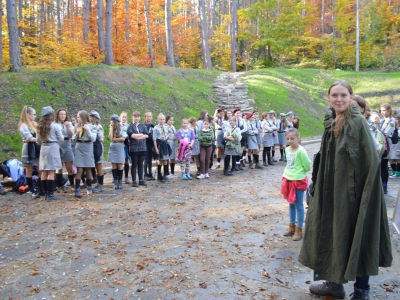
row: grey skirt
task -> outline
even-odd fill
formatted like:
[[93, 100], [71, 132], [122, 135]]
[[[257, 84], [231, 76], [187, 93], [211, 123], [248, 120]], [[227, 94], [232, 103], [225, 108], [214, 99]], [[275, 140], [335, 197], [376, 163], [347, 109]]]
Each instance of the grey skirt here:
[[60, 142], [58, 143], [61, 149], [61, 161], [64, 162], [73, 162], [74, 160], [74, 155], [71, 144], [71, 140], [64, 140], [64, 142]]
[[108, 155], [108, 162], [113, 163], [124, 163], [125, 161], [125, 151], [124, 147], [125, 147], [124, 143], [111, 143], [109, 148]]
[[279, 145], [286, 145], [286, 132], [278, 132]]
[[170, 153], [169, 159], [171, 159], [175, 160], [176, 158], [176, 145], [175, 140], [167, 140], [168, 146], [169, 144], [171, 151], [171, 155]]
[[43, 143], [41, 146], [39, 164], [39, 170], [43, 171], [50, 170], [57, 170], [62, 169], [61, 157], [60, 156], [60, 149], [58, 143]]
[[76, 167], [85, 168], [91, 168], [95, 167], [93, 149], [93, 144], [92, 142], [84, 143], [78, 143], [77, 141], [75, 149], [75, 159], [74, 164]]
[[389, 154], [386, 159], [389, 159], [400, 160], [400, 142], [399, 142], [396, 144], [392, 144], [391, 140], [389, 139], [388, 138], [390, 150]]
[[223, 144], [224, 137], [223, 130], [217, 130], [216, 133], [217, 134], [216, 145], [217, 147], [221, 147], [225, 146]]
[[31, 166], [39, 166], [39, 158], [34, 158], [29, 161], [28, 156], [28, 143], [23, 143], [22, 151], [21, 155], [21, 159], [22, 163], [21, 165], [26, 167]]
[[272, 132], [274, 133], [274, 143], [275, 145], [279, 145], [279, 141], [278, 132], [276, 131]]
[[[274, 146], [275, 142], [274, 141], [274, 133], [270, 132], [266, 132], [265, 134], [264, 132], [263, 141], [263, 147], [270, 147]], [[276, 136], [276, 133], [275, 134]]]
[[232, 155], [237, 156], [238, 154], [236, 150], [234, 149], [236, 148], [231, 148], [225, 147], [224, 150], [224, 154], [227, 155]]
[[104, 161], [104, 145], [105, 144], [101, 143], [103, 151], [102, 150], [102, 154], [99, 159], [96, 163], [97, 164], [103, 163]]
[[257, 137], [256, 135], [247, 135], [247, 149], [250, 150], [258, 150], [258, 146]]
[[261, 133], [258, 133], [256, 136], [257, 140], [257, 144], [260, 144], [258, 145], [262, 144], [262, 140]]
[[192, 156], [199, 155], [200, 153], [200, 144], [197, 138], [196, 138], [193, 144], [192, 151]]

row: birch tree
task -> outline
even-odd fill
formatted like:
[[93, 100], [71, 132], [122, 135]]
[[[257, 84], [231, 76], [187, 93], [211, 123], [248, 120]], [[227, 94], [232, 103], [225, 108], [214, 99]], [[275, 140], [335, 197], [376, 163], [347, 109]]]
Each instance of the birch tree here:
[[9, 35], [9, 53], [11, 66], [10, 69], [11, 72], [18, 72], [23, 70], [22, 66], [20, 46], [19, 42], [18, 29], [18, 25], [16, 11], [16, 2], [12, 0], [6, 0], [7, 18], [8, 27]]
[[166, 41], [166, 49], [167, 47], [166, 56], [168, 66], [173, 67], [175, 67], [174, 60], [173, 40], [172, 37], [171, 16], [171, 0], [165, 0], [165, 21]]
[[151, 30], [149, 18], [148, 9], [147, 0], [144, 0], [145, 17], [147, 32], [148, 43], [149, 53], [152, 68], [156, 68], [154, 57], [153, 49], [152, 45]]
[[106, 0], [106, 29], [105, 50], [105, 64], [113, 66], [114, 64], [114, 58], [112, 40], [112, 7], [113, 1], [111, 0]]

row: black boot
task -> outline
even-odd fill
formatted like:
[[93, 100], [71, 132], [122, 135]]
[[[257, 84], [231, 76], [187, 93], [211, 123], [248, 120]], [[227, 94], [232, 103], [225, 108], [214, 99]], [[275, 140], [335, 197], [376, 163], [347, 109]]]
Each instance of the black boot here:
[[350, 294], [351, 298], [351, 300], [369, 300], [369, 293], [362, 290], [356, 289], [358, 288], [354, 288], [354, 292]]
[[344, 288], [342, 284], [337, 284], [332, 282], [324, 281], [326, 282], [319, 283], [315, 283], [310, 285], [309, 289], [311, 293], [317, 295], [321, 296], [325, 296], [342, 299], [345, 297], [345, 292]]
[[59, 196], [55, 195], [54, 194], [54, 180], [47, 180], [47, 184], [46, 199], [48, 201], [55, 200], [59, 200], [60, 198]]
[[275, 162], [271, 159], [268, 161], [268, 165], [275, 165]]
[[233, 172], [228, 170], [229, 169], [224, 169], [224, 175], [229, 176], [233, 176], [234, 175]]

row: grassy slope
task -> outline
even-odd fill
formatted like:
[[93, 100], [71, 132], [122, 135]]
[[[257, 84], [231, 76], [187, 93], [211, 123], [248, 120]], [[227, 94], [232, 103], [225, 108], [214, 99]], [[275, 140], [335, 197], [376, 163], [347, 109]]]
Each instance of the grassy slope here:
[[[141, 112], [152, 111], [155, 116], [160, 112], [175, 115], [177, 120], [183, 117], [198, 116], [201, 109], [206, 109], [211, 113], [215, 110], [213, 82], [220, 72], [188, 69], [175, 69], [164, 67], [153, 69], [130, 67], [116, 67], [96, 66], [57, 71], [27, 71], [22, 74], [4, 73], [0, 75], [0, 144], [0, 161], [12, 157], [18, 157], [21, 145], [19, 134], [16, 129], [20, 112], [24, 104], [29, 105], [40, 111], [41, 106], [52, 105], [54, 109], [65, 107], [74, 114], [81, 109], [97, 109], [102, 117], [103, 126], [108, 127], [108, 117], [113, 113], [119, 114], [123, 109], [129, 113], [136, 109]], [[325, 99], [328, 87], [335, 79], [346, 79], [352, 84], [355, 91], [364, 96], [374, 105], [384, 102], [396, 104], [400, 101], [399, 89], [400, 85], [399, 73], [360, 73], [337, 71], [274, 69], [248, 71], [243, 77], [249, 88], [249, 95], [257, 101], [255, 107], [262, 111], [273, 109], [279, 113], [292, 110], [301, 117], [301, 130], [303, 137], [321, 134], [323, 114], [327, 106]], [[180, 122], [176, 121], [177, 128]]]

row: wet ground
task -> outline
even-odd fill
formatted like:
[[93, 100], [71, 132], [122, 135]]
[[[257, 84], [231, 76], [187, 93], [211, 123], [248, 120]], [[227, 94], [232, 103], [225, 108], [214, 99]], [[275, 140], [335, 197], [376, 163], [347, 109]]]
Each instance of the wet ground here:
[[[288, 205], [279, 192], [284, 163], [280, 162], [275, 166], [270, 166], [260, 170], [242, 170], [233, 177], [224, 177], [220, 168], [207, 180], [183, 181], [176, 177], [167, 183], [149, 182], [148, 187], [133, 188], [125, 184], [123, 190], [113, 191], [109, 173], [106, 177], [106, 190], [102, 193], [84, 197], [78, 202], [72, 194], [62, 195], [62, 200], [50, 202], [31, 200], [29, 195], [8, 194], [0, 197], [0, 299], [279, 299], [316, 299], [308, 293], [308, 287], [312, 279], [312, 271], [298, 263], [297, 258], [301, 244], [281, 235], [288, 225]], [[400, 299], [400, 257], [397, 247], [400, 238], [391, 225], [394, 262], [391, 268], [380, 268], [380, 275], [371, 278], [371, 299]], [[392, 218], [400, 180], [391, 180], [387, 197], [388, 217]], [[310, 157], [317, 152], [319, 144], [305, 145]], [[352, 283], [346, 285], [347, 299], [352, 291]]]

